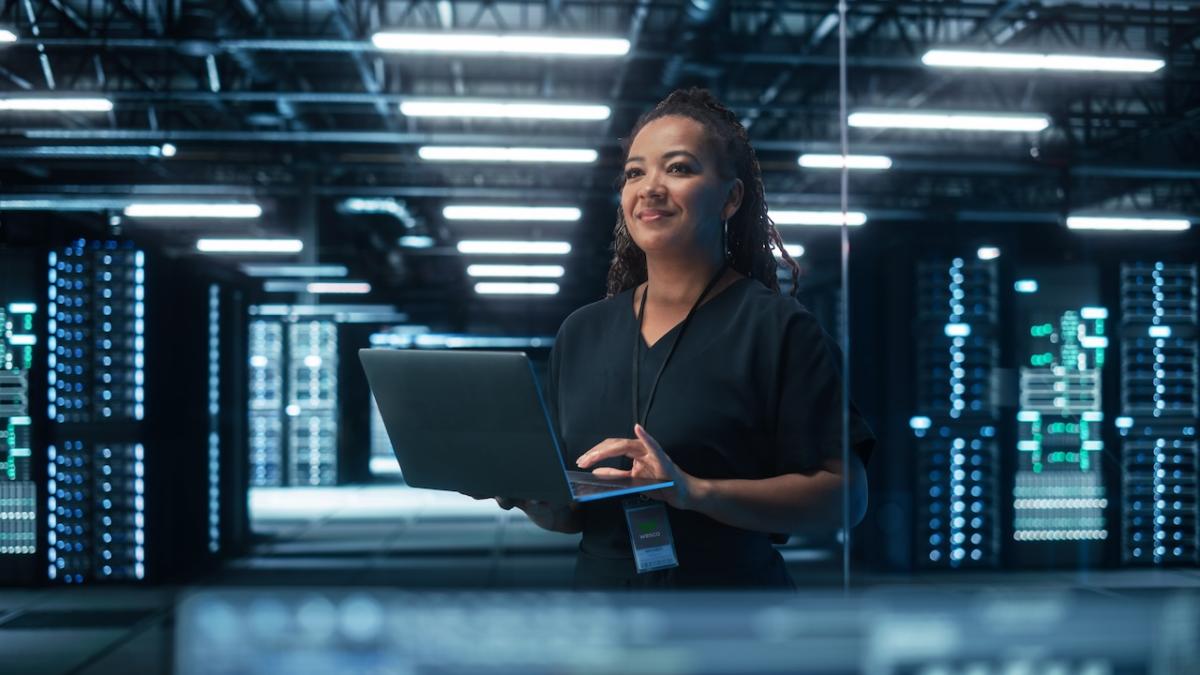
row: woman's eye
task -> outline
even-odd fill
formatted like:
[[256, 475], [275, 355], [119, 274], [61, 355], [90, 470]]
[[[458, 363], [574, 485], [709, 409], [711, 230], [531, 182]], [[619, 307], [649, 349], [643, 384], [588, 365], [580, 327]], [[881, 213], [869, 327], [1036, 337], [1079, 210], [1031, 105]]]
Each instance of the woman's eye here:
[[668, 167], [668, 170], [672, 170], [677, 168], [681, 169], [685, 172], [691, 171], [689, 167], [685, 164], [680, 163], [676, 163]]
[[637, 169], [629, 169], [625, 171], [625, 178], [630, 178], [634, 177], [639, 170]]

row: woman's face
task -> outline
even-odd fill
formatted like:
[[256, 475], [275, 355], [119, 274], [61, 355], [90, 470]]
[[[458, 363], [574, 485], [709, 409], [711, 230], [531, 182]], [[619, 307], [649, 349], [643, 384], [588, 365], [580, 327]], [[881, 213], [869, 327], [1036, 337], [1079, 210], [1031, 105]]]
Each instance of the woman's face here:
[[724, 220], [732, 216], [741, 203], [742, 185], [740, 179], [722, 179], [718, 173], [717, 158], [700, 123], [687, 117], [665, 116], [646, 124], [633, 140], [624, 169], [625, 180], [621, 195], [621, 204], [626, 225], [633, 240], [642, 251], [649, 253], [674, 252], [684, 250], [709, 251], [719, 248]]

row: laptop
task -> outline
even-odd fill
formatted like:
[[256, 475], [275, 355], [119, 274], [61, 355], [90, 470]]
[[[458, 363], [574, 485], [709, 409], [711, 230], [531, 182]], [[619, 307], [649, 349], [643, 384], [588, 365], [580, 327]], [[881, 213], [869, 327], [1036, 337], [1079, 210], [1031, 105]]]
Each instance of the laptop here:
[[519, 352], [428, 350], [359, 349], [360, 359], [406, 482], [415, 487], [455, 491], [471, 495], [540, 500], [559, 503], [586, 502], [670, 487], [674, 482], [631, 478], [607, 479], [588, 472], [566, 470], [560, 443], [527, 355]]

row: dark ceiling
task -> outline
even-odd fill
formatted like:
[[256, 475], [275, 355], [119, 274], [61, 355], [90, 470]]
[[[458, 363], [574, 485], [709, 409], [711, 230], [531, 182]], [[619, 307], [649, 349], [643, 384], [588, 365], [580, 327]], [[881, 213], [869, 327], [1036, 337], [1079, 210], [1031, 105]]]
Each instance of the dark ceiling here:
[[[75, 204], [49, 217], [102, 231], [113, 224], [176, 255], [191, 255], [198, 233], [297, 235], [310, 244], [298, 260], [343, 263], [376, 288], [365, 301], [460, 316], [472, 306], [505, 307], [521, 316], [557, 316], [602, 294], [616, 196], [612, 186], [620, 161], [618, 141], [640, 113], [678, 86], [707, 86], [744, 118], [762, 163], [771, 207], [837, 207], [838, 173], [797, 167], [800, 151], [837, 152], [839, 128], [836, 2], [697, 0], [552, 0], [544, 2], [371, 1], [5, 0], [0, 22], [20, 39], [0, 49], [0, 96], [103, 94], [114, 103], [111, 113], [0, 113], [0, 200], [52, 199]], [[1011, 1], [850, 2], [848, 23], [848, 109], [940, 109], [1044, 113], [1052, 119], [1048, 129], [1037, 134], [850, 130], [851, 152], [892, 156], [893, 170], [851, 178], [851, 206], [870, 214], [868, 228], [918, 222], [1059, 222], [1067, 212], [1085, 209], [1196, 214], [1200, 193], [1200, 9], [1195, 2]], [[573, 245], [560, 296], [518, 302], [474, 297], [454, 242], [477, 234], [569, 240]], [[379, 52], [369, 38], [380, 29], [530, 33], [624, 37], [633, 44], [628, 56], [617, 58], [507, 58]], [[1150, 76], [1004, 73], [931, 69], [920, 58], [932, 47], [1151, 56], [1166, 60], [1166, 68]], [[595, 103], [613, 107], [605, 121], [533, 122], [414, 118], [399, 113], [400, 102], [432, 97]], [[109, 206], [131, 198], [235, 198], [263, 204], [260, 220], [183, 224], [115, 219]], [[583, 165], [432, 164], [417, 157], [417, 147], [430, 144], [593, 148], [599, 161]], [[452, 203], [572, 205], [584, 211], [578, 224], [457, 226], [442, 219], [441, 208]], [[46, 157], [44, 147], [163, 145], [177, 146], [175, 157], [112, 158]], [[344, 213], [345, 198], [396, 199], [407, 216]], [[432, 249], [399, 249], [397, 236], [426, 233], [437, 241]], [[8, 224], [46, 222], [48, 213], [7, 209]]]

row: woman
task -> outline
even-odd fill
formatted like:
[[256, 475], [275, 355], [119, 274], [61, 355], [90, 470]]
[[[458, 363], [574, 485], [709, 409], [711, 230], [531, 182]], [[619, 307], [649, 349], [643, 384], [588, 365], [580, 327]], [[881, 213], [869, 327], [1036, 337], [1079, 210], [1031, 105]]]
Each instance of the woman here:
[[[502, 507], [519, 506], [543, 529], [583, 533], [574, 576], [578, 588], [739, 587], [795, 588], [773, 543], [772, 533], [831, 532], [840, 527], [844, 486], [849, 485], [852, 523], [858, 523], [866, 507], [864, 462], [875, 439], [855, 410], [851, 423], [853, 453], [849, 467], [841, 464], [841, 386], [836, 348], [807, 309], [779, 291], [773, 247], [783, 251], [782, 241], [768, 217], [758, 162], [738, 119], [704, 90], [677, 91], [639, 119], [624, 147], [626, 155], [607, 298], [577, 310], [562, 323], [551, 355], [549, 401], [564, 444], [565, 461], [600, 476], [672, 479], [675, 486], [644, 495], [642, 501], [610, 499], [572, 507], [500, 499]], [[674, 546], [663, 569], [652, 571], [635, 555], [625, 510], [664, 503]], [[783, 252], [795, 280], [799, 267]]]

